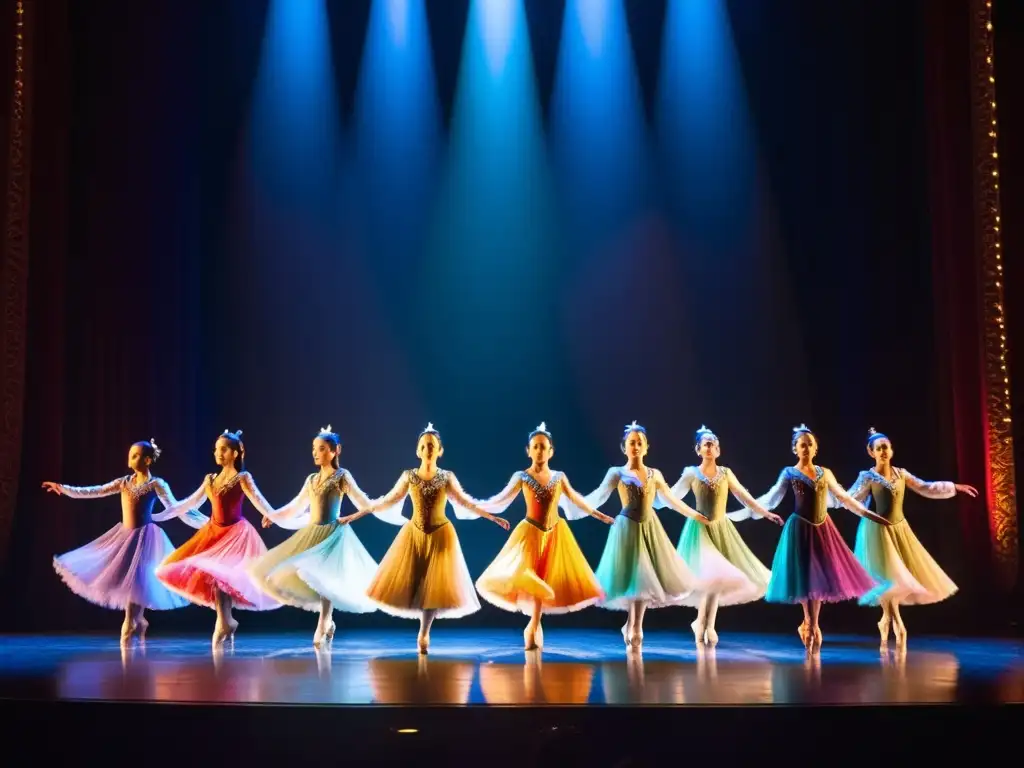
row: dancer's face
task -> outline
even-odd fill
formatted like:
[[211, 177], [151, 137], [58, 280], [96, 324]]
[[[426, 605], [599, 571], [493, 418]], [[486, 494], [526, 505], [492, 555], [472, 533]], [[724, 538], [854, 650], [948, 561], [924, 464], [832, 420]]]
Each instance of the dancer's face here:
[[817, 442], [813, 435], [806, 433], [802, 433], [798, 438], [796, 444], [793, 449], [796, 456], [800, 459], [810, 461], [816, 456], [818, 449]]
[[222, 467], [233, 466], [238, 455], [238, 451], [234, 449], [228, 441], [223, 438], [219, 438], [215, 443], [214, 454], [214, 460], [217, 465]]
[[714, 439], [710, 437], [704, 437], [696, 448], [697, 455], [703, 459], [713, 460], [718, 458], [721, 452], [719, 443]]
[[435, 461], [443, 455], [443, 449], [437, 435], [430, 433], [421, 436], [417, 445], [417, 457], [425, 461]]
[[648, 447], [648, 443], [646, 435], [642, 432], [638, 431], [628, 433], [623, 450], [627, 457], [634, 458], [642, 458], [647, 455]]
[[134, 444], [130, 449], [128, 457], [128, 467], [134, 471], [144, 471], [151, 465], [151, 458], [144, 456], [142, 447]]
[[531, 439], [527, 449], [527, 455], [537, 466], [543, 466], [549, 461], [553, 454], [554, 449], [549, 439], [543, 435], [536, 435]]
[[892, 445], [888, 439], [881, 438], [873, 442], [868, 448], [869, 455], [877, 461], [883, 464], [887, 464], [892, 460], [893, 452]]
[[314, 438], [312, 445], [312, 455], [314, 464], [319, 467], [331, 466], [334, 459], [340, 454], [341, 450], [340, 445], [335, 451], [329, 443], [319, 438]]

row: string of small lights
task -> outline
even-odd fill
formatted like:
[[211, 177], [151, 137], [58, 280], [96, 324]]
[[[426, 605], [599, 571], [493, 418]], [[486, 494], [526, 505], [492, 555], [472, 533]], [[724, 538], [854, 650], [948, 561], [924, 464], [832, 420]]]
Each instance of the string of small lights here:
[[978, 204], [983, 282], [984, 337], [987, 395], [989, 490], [990, 527], [997, 563], [1010, 581], [1017, 575], [1018, 533], [1015, 492], [1010, 385], [1001, 226], [997, 111], [992, 10], [992, 0], [976, 0], [973, 4], [974, 41], [975, 99]]

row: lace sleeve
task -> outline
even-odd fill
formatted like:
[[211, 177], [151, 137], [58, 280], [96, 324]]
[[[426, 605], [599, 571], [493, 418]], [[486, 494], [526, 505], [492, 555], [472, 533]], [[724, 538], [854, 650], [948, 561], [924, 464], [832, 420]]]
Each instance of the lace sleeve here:
[[487, 512], [493, 515], [499, 515], [503, 514], [520, 493], [522, 485], [522, 477], [520, 473], [516, 472], [511, 477], [506, 486], [497, 494], [487, 499], [477, 501], [476, 505]]
[[393, 503], [389, 506], [376, 511], [372, 509], [374, 501], [369, 498], [356, 482], [350, 471], [346, 470], [342, 482], [342, 488], [348, 495], [354, 506], [361, 512], [368, 511], [380, 520], [390, 524], [400, 526], [407, 521], [401, 514], [404, 494], [397, 505]]
[[696, 517], [700, 516], [698, 512], [674, 496], [671, 492], [670, 488], [659, 470], [654, 470], [652, 480], [656, 485], [656, 497], [655, 502], [657, 502], [659, 497], [665, 507], [666, 506], [683, 515], [689, 517]]
[[618, 485], [619, 479], [619, 470], [615, 467], [610, 467], [601, 483], [595, 490], [583, 497], [583, 499], [586, 505], [596, 510], [606, 503]]
[[488, 512], [481, 507], [481, 502], [467, 494], [462, 487], [454, 473], [447, 472], [447, 482], [448, 500], [454, 511], [456, 518], [461, 519], [474, 519], [487, 516]]
[[780, 505], [789, 489], [789, 481], [787, 469], [783, 469], [780, 474], [775, 484], [770, 490], [760, 497], [756, 498], [756, 503], [767, 510], [774, 510]]
[[956, 496], [956, 489], [954, 483], [947, 481], [934, 481], [930, 482], [921, 480], [906, 470], [902, 470], [906, 486], [919, 495], [931, 499], [947, 499]]
[[201, 518], [204, 524], [209, 519], [198, 511], [207, 498], [207, 486], [210, 478], [206, 478], [203, 483], [188, 497], [173, 504], [164, 511], [153, 515], [151, 519], [155, 522], [161, 522], [175, 518], [182, 518], [183, 522], [194, 528]]
[[70, 498], [79, 499], [106, 497], [120, 493], [125, 481], [125, 477], [120, 477], [105, 484], [92, 486], [75, 486], [60, 484], [58, 486], [63, 494]]
[[271, 518], [275, 513], [274, 509], [261, 493], [252, 476], [248, 471], [241, 473], [239, 481], [242, 485], [243, 491], [255, 508], [263, 515]]
[[596, 510], [589, 506], [586, 499], [577, 492], [571, 485], [567, 477], [562, 473], [560, 478], [560, 482], [562, 487], [562, 495], [559, 499], [559, 506], [565, 514], [567, 519], [571, 521], [581, 519], [588, 516], [595, 516]]
[[764, 517], [769, 510], [765, 509], [739, 481], [731, 470], [725, 469], [730, 490], [734, 497], [744, 506], [743, 510], [726, 514], [732, 521], [739, 521], [752, 518], [759, 519]]
[[833, 494], [838, 503], [847, 509], [861, 515], [874, 516], [868, 509], [844, 490], [839, 484], [831, 470], [825, 469], [825, 477], [829, 491]]
[[871, 492], [869, 476], [866, 471], [861, 471], [853, 485], [847, 490], [847, 494], [852, 498], [861, 503], [866, 507], [870, 507], [871, 496]]
[[297, 496], [281, 508], [275, 510], [265, 516], [276, 525], [287, 530], [298, 530], [307, 526], [311, 518], [310, 511], [310, 500], [309, 495], [312, 477], [308, 476]]
[[[178, 504], [168, 484], [162, 478], [156, 478], [154, 484], [154, 488], [158, 498], [165, 509], [168, 510], [174, 507]], [[186, 524], [195, 529], [201, 528], [209, 521], [208, 517], [197, 510], [193, 508], [187, 508], [179, 515], [179, 519]], [[152, 518], [156, 520], [156, 514]]]
[[[677, 499], [682, 500], [692, 491], [692, 484], [696, 476], [696, 469], [691, 466], [684, 469], [680, 477], [670, 489], [671, 495]], [[656, 497], [654, 507], [658, 509], [666, 507], [661, 494]]]
[[397, 525], [404, 525], [408, 520], [402, 516], [404, 502], [409, 490], [408, 472], [403, 472], [391, 490], [386, 494], [372, 500], [368, 508], [369, 512], [379, 519]]

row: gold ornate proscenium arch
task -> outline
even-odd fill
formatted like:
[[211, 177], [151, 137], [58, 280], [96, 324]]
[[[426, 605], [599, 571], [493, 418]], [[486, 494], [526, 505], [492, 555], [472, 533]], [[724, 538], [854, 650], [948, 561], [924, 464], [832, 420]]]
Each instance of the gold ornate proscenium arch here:
[[1016, 504], [1007, 331], [1005, 310], [998, 157], [998, 129], [995, 72], [994, 36], [991, 0], [971, 0], [971, 84], [972, 100], [976, 229], [975, 241], [982, 272], [984, 380], [986, 429], [987, 505], [989, 512], [989, 527], [996, 570], [1005, 587], [1012, 588], [1017, 578], [1019, 536]]
[[11, 96], [7, 156], [7, 172], [3, 261], [0, 267], [0, 304], [3, 321], [0, 327], [0, 564], [6, 560], [18, 491], [23, 425], [27, 326], [29, 178], [31, 95], [30, 50], [31, 15], [28, 1], [18, 0], [12, 9], [15, 15], [12, 44], [1, 46], [13, 56], [13, 80]]

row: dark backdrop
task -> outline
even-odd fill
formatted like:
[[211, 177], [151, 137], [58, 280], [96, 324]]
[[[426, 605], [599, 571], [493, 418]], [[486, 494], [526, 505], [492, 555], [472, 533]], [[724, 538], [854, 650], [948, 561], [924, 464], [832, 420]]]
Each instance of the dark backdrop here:
[[[525, 436], [542, 419], [555, 432], [556, 464], [585, 493], [618, 461], [621, 426], [637, 418], [652, 437], [649, 461], [672, 482], [692, 457], [692, 431], [705, 422], [723, 438], [723, 460], [754, 493], [762, 493], [789, 462], [790, 427], [806, 421], [821, 438], [820, 461], [848, 485], [869, 462], [862, 445], [869, 425], [893, 436], [898, 463], [924, 478], [984, 483], [959, 471], [945, 364], [948, 358], [933, 283], [933, 229], [925, 2], [832, 4], [792, 0], [768, 4], [728, 3], [755, 148], [750, 209], [699, 216], [677, 202], [652, 135], [663, 3], [626, 2], [653, 175], [646, 194], [594, 244], [569, 221], [529, 271], [489, 272], [439, 258], [418, 234], [415, 214], [400, 221], [409, 236], [385, 238], [396, 219], [361, 204], [375, 172], [350, 139], [368, 2], [329, 4], [343, 161], [349, 181], [332, 201], [261, 197], [245, 172], [244, 148], [266, 12], [263, 2], [220, 2], [196, 15], [170, 2], [45, 4], [38, 11], [37, 68], [28, 379], [22, 479], [8, 574], [6, 627], [20, 629], [109, 629], [117, 619], [69, 594], [51, 570], [50, 557], [98, 536], [118, 519], [117, 499], [79, 503], [42, 494], [40, 480], [98, 484], [121, 473], [129, 443], [154, 435], [166, 452], [156, 469], [182, 497], [214, 466], [209, 451], [223, 428], [244, 429], [250, 470], [273, 504], [290, 500], [312, 468], [308, 446], [317, 429], [330, 421], [346, 441], [343, 462], [372, 496], [388, 490], [402, 469], [414, 465], [415, 437], [429, 419], [443, 432], [448, 466], [477, 497], [495, 493], [524, 461]], [[920, 629], [967, 632], [989, 583], [970, 551], [984, 544], [984, 503], [912, 499], [907, 509], [919, 537], [962, 588], [959, 596], [910, 618]], [[444, 154], [451, 124], [467, 3], [428, 3]], [[562, 3], [526, 2], [543, 125], [548, 130]], [[457, 522], [470, 570], [477, 575], [500, 548], [504, 533], [487, 522]], [[792, 630], [796, 609], [758, 604], [723, 612], [721, 627]], [[310, 616], [287, 609], [243, 618], [248, 628], [309, 628]], [[213, 614], [193, 607], [157, 617], [156, 629], [208, 629]], [[876, 618], [852, 604], [827, 608], [825, 625], [866, 631]], [[355, 531], [379, 560], [397, 529], [368, 518]], [[740, 531], [768, 565], [780, 530], [752, 521]], [[596, 566], [607, 531], [587, 519], [573, 526], [586, 556]], [[558, 621], [614, 627], [620, 619], [594, 609]], [[442, 181], [432, 175], [409, 206], [431, 210]], [[522, 623], [488, 606], [462, 623]], [[685, 626], [682, 611], [651, 613], [651, 626]], [[840, 509], [833, 516], [851, 546], [857, 519]], [[341, 617], [357, 625], [400, 624], [385, 616]], [[191, 531], [176, 521], [165, 528], [178, 545]], [[668, 511], [661, 517], [674, 540], [683, 521]], [[501, 257], [500, 231], [480, 262]], [[287, 534], [275, 528], [264, 535], [271, 546]], [[521, 500], [506, 513], [515, 523], [522, 515]]]

